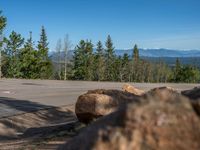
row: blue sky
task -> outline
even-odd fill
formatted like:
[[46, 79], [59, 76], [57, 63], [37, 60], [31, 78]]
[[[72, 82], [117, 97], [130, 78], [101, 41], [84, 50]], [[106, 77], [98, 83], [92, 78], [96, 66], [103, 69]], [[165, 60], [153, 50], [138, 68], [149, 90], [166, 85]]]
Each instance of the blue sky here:
[[116, 48], [125, 49], [132, 48], [136, 42], [141, 48], [159, 48], [182, 49], [200, 49], [200, 12], [199, 8], [200, 4], [200, 0], [0, 0], [0, 10], [3, 10], [3, 14], [7, 17], [8, 21], [7, 27], [5, 31], [5, 35], [9, 35], [12, 30], [20, 33], [27, 39], [30, 30], [33, 32], [33, 37], [36, 42], [39, 40], [39, 37], [41, 26], [44, 25], [47, 31], [49, 41], [51, 50], [54, 50], [56, 43], [59, 38], [63, 39], [66, 34], [68, 34], [71, 41], [74, 46], [82, 39], [91, 39], [94, 44], [99, 40], [105, 41], [108, 34], [110, 34]]

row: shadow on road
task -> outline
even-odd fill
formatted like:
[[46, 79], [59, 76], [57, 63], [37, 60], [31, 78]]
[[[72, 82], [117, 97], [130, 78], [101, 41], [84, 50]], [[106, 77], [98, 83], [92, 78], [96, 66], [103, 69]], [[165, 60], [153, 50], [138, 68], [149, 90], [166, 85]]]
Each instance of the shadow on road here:
[[[47, 133], [49, 133], [52, 129], [56, 130], [58, 125], [59, 129], [61, 124], [66, 124], [68, 123], [77, 121], [76, 117], [73, 111], [69, 109], [69, 106], [56, 107], [48, 105], [44, 105], [39, 103], [33, 102], [26, 100], [20, 100], [7, 97], [0, 97], [0, 143], [1, 143], [1, 141], [15, 138], [24, 137], [20, 135], [22, 135], [25, 133], [26, 137], [29, 137], [29, 133], [34, 134], [32, 133], [40, 131], [39, 132], [43, 131]], [[27, 130], [30, 129], [32, 128], [35, 130]], [[34, 132], [30, 132], [30, 131], [34, 131]], [[38, 128], [39, 130], [36, 129]]]
[[19, 113], [26, 112], [30, 112], [37, 111], [41, 109], [53, 108], [53, 106], [40, 104], [35, 102], [32, 102], [27, 100], [23, 100], [15, 99], [7, 97], [0, 97], [0, 118], [5, 117], [6, 117], [18, 114]]

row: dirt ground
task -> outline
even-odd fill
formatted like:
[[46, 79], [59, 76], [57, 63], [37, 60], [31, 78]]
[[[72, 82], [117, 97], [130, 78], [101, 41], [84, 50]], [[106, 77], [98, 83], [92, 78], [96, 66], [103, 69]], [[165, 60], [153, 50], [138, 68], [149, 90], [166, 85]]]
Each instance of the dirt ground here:
[[[76, 117], [74, 113], [74, 105], [78, 96], [90, 90], [97, 89], [121, 89], [124, 83], [105, 82], [96, 82], [74, 81], [66, 81], [44, 80], [30, 80], [8, 79], [1, 79], [0, 84], [0, 149], [54, 149], [65, 141], [77, 133], [82, 127], [77, 121]], [[129, 83], [136, 87], [142, 89], [146, 91], [155, 87], [165, 86], [169, 86], [174, 88], [180, 91], [183, 90], [190, 89], [196, 86], [199, 86], [199, 84], [165, 84], [133, 83]]]

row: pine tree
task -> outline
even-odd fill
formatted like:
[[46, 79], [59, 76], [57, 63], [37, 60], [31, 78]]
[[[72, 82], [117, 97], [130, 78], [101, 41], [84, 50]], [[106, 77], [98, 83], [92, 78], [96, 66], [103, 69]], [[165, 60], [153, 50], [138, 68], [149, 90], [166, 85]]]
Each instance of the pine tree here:
[[10, 34], [8, 39], [6, 38], [4, 38], [4, 41], [6, 45], [5, 52], [6, 54], [12, 57], [13, 55], [13, 57], [17, 57], [17, 56], [19, 53], [19, 51], [24, 42], [24, 38], [22, 38], [22, 36], [14, 31], [12, 31], [11, 34]]
[[137, 82], [138, 82], [138, 80], [139, 76], [138, 78], [139, 72], [138, 71], [139, 67], [138, 69], [139, 65], [139, 51], [137, 46], [135, 43], [133, 50], [133, 54], [132, 59], [133, 57], [132, 62], [132, 68], [131, 66], [132, 70], [131, 69], [132, 73], [131, 72], [132, 76], [132, 81]]
[[133, 58], [135, 62], [136, 60], [136, 63], [139, 59], [139, 51], [137, 45], [135, 43], [133, 50]]
[[181, 80], [181, 64], [178, 58], [177, 57], [175, 66], [174, 71], [174, 81], [176, 82], [180, 82]]
[[120, 77], [122, 69], [122, 58], [123, 57], [119, 56], [115, 58], [112, 67], [113, 65], [112, 79], [111, 81], [121, 81], [121, 77], [120, 79], [121, 75]]
[[40, 67], [39, 65], [38, 67], [38, 53], [34, 48], [34, 46], [32, 38], [32, 32], [30, 32], [30, 36], [25, 44], [23, 49], [20, 51], [20, 55], [19, 56], [21, 57], [19, 57], [21, 65], [21, 71], [20, 69], [21, 76], [22, 78], [31, 79], [35, 79], [40, 78], [40, 73], [39, 75]]
[[3, 32], [6, 26], [7, 22], [7, 18], [6, 17], [2, 15], [2, 11], [0, 11], [0, 49], [2, 47], [3, 41]]
[[98, 40], [97, 47], [95, 55], [94, 74], [94, 80], [100, 81], [104, 80], [104, 73], [105, 69], [104, 62], [104, 49], [102, 44], [100, 40], [99, 42]]
[[40, 69], [39, 74], [40, 72], [40, 78], [43, 79], [49, 79], [51, 77], [52, 73], [52, 64], [49, 58], [48, 53], [49, 48], [48, 47], [47, 37], [46, 32], [44, 26], [42, 26], [40, 38], [40, 41], [38, 41], [38, 47], [37, 45], [38, 50], [38, 54], [39, 58], [38, 64]]
[[5, 16], [2, 15], [2, 11], [0, 11], [0, 30], [2, 34], [3, 32], [4, 27], [5, 28], [7, 20]]
[[97, 46], [96, 52], [97, 50], [96, 54], [97, 58], [103, 57], [104, 55], [104, 49], [101, 41], [98, 41]]
[[94, 63], [93, 47], [93, 45], [91, 41], [92, 40], [86, 40], [86, 43], [84, 53], [85, 57], [84, 58], [85, 63], [84, 67], [86, 71], [85, 78], [84, 80], [89, 80], [89, 81], [94, 79], [93, 69]]
[[76, 47], [74, 52], [73, 61], [74, 62], [73, 71], [74, 72], [73, 75], [73, 79], [78, 80], [84, 80], [85, 78], [86, 71], [84, 67], [85, 66], [84, 55], [85, 57], [84, 52], [85, 46], [86, 44], [84, 40], [81, 40], [77, 46]]
[[44, 27], [43, 25], [41, 29], [40, 40], [38, 42], [38, 47], [37, 45], [38, 50], [44, 58], [42, 59], [47, 59], [48, 57], [48, 49], [49, 51], [48, 45], [49, 43], [47, 41], [47, 37], [46, 32]]
[[180, 72], [181, 66], [179, 59], [177, 57], [176, 62], [175, 69], [178, 74], [179, 70]]
[[105, 46], [106, 44], [105, 55], [105, 68], [106, 66], [105, 70], [105, 74], [106, 80], [110, 81], [114, 81], [114, 66], [115, 58], [114, 49], [111, 37], [112, 36], [108, 35], [107, 40]]
[[[24, 42], [24, 38], [21, 37], [21, 35], [13, 31], [12, 31], [10, 35], [9, 34], [9, 38], [4, 38], [4, 43], [5, 41], [6, 46], [4, 50], [5, 53], [8, 59], [7, 60], [6, 65], [7, 63], [6, 68], [7, 66], [6, 72], [4, 72], [4, 75], [7, 77], [16, 78], [20, 77], [20, 71], [19, 54], [21, 49], [21, 45], [22, 46]], [[3, 70], [5, 70], [4, 68]]]
[[92, 80], [94, 79], [93, 75], [93, 64], [94, 60], [93, 49], [93, 45], [91, 41], [85, 40], [87, 41], [82, 40], [78, 43], [80, 44], [76, 46], [73, 59], [74, 62], [73, 71], [74, 72], [73, 79], [78, 80]]
[[129, 60], [129, 56], [126, 52], [123, 56], [122, 61], [122, 67], [121, 71], [123, 72], [123, 76], [122, 81], [129, 81], [130, 68], [128, 67], [130, 66], [129, 63], [130, 65]]
[[3, 32], [6, 26], [7, 20], [7, 18], [2, 15], [2, 11], [0, 11], [0, 79], [2, 76], [2, 52], [3, 38]]
[[195, 67], [190, 65], [185, 65], [187, 66], [183, 66], [181, 69], [181, 74], [180, 81], [182, 82], [189, 83], [193, 83], [197, 82], [196, 83], [200, 81], [200, 71], [196, 68]]

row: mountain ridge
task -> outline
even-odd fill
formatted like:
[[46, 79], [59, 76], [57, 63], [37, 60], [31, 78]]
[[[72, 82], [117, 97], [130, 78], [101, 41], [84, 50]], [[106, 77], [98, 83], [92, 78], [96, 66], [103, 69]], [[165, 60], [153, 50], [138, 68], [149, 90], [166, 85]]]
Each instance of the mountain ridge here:
[[[157, 49], [143, 49], [139, 48], [139, 55], [145, 57], [200, 57], [200, 50], [180, 50], [164, 49], [165, 48]], [[126, 53], [131, 56], [133, 50], [131, 49], [124, 50], [120, 49], [116, 49], [115, 51], [116, 55], [122, 56], [125, 52]]]
[[[157, 49], [145, 49], [139, 48], [139, 55], [142, 57], [200, 57], [200, 50], [180, 50], [164, 49], [165, 48]], [[123, 56], [126, 52], [131, 58], [133, 51], [132, 49], [131, 49], [115, 49], [115, 54], [118, 56]], [[68, 53], [68, 57], [71, 58], [73, 56], [74, 50], [69, 50]], [[57, 52], [52, 51], [48, 54], [51, 56], [55, 54]], [[94, 52], [96, 52], [96, 49], [94, 49]], [[60, 54], [63, 55], [65, 54]]]

